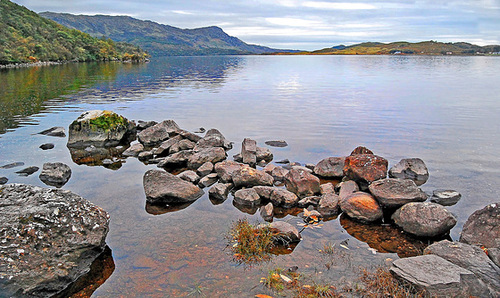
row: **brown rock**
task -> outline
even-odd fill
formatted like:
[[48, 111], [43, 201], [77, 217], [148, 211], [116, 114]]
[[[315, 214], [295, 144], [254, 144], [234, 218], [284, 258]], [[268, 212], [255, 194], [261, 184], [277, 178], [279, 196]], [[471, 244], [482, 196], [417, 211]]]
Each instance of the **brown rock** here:
[[273, 214], [274, 214], [273, 210], [274, 208], [272, 203], [268, 203], [267, 205], [260, 207], [260, 214], [263, 219], [267, 221], [271, 221], [273, 218]]
[[[206, 148], [194, 153], [193, 155], [189, 157], [187, 164], [188, 168], [193, 169], [197, 169], [206, 162], [210, 162], [214, 164], [223, 160], [226, 159], [226, 154], [224, 149], [220, 147], [212, 147], [210, 148]], [[184, 150], [183, 152], [189, 150]]]
[[295, 227], [288, 223], [283, 221], [278, 221], [270, 224], [270, 228], [278, 232], [278, 234], [276, 237], [276, 242], [285, 243], [287, 243], [300, 242], [301, 238], [301, 236], [299, 232]]
[[248, 138], [245, 138], [242, 143], [241, 154], [243, 162], [243, 163], [251, 165], [255, 165], [257, 161], [256, 153], [257, 149], [256, 141]]
[[311, 196], [315, 194], [320, 192], [320, 182], [319, 178], [311, 174], [304, 170], [300, 169], [291, 169], [285, 177], [285, 182], [286, 188], [290, 191], [294, 193], [298, 196], [303, 198], [304, 197]]
[[350, 217], [359, 220], [367, 222], [372, 222], [380, 220], [383, 216], [382, 210], [378, 203], [373, 196], [367, 193], [361, 192], [355, 192], [344, 199], [340, 201], [340, 208]]
[[377, 180], [385, 178], [387, 175], [387, 171], [388, 161], [381, 157], [375, 155], [369, 154], [360, 154], [356, 155], [350, 156], [345, 159], [344, 174], [348, 179], [353, 180], [360, 183], [367, 184]]
[[270, 198], [271, 202], [276, 206], [282, 206], [286, 208], [292, 207], [296, 205], [298, 205], [297, 204], [299, 200], [297, 196], [293, 193], [285, 189], [281, 188], [275, 188], [272, 192]]
[[500, 248], [500, 202], [490, 204], [482, 209], [475, 211], [467, 220], [463, 227], [460, 237], [460, 242], [481, 246], [488, 248]]
[[235, 192], [234, 197], [234, 202], [238, 204], [243, 205], [255, 206], [260, 204], [261, 200], [259, 196], [255, 190], [251, 188], [246, 188], [248, 189], [241, 189]]
[[413, 180], [405, 179], [388, 178], [384, 179], [378, 180], [370, 184], [369, 189], [371, 193], [383, 207], [392, 208], [396, 208], [411, 202], [422, 202], [427, 199], [427, 195], [421, 189], [417, 187]]
[[355, 181], [349, 180], [347, 181], [342, 182], [340, 187], [339, 194], [340, 200], [344, 199], [351, 194], [355, 192], [359, 191], [359, 187]]
[[226, 183], [231, 182], [233, 174], [242, 167], [243, 167], [243, 164], [233, 161], [227, 160], [215, 164], [215, 170], [219, 176], [221, 181], [221, 182]]
[[234, 183], [236, 187], [251, 187], [260, 185], [267, 186], [272, 186], [274, 181], [273, 177], [269, 175], [263, 171], [258, 170], [245, 165], [234, 172], [232, 178]]
[[319, 176], [323, 177], [332, 178], [341, 177], [343, 176], [343, 172], [345, 160], [345, 157], [330, 157], [320, 161], [314, 168], [314, 173]]
[[409, 179], [414, 181], [417, 186], [423, 185], [427, 181], [429, 177], [429, 173], [424, 161], [419, 158], [411, 158], [407, 159], [403, 159], [395, 165], [389, 170], [389, 177], [394, 178], [405, 179]]
[[421, 237], [434, 237], [448, 233], [450, 229], [454, 227], [457, 221], [455, 217], [447, 210], [442, 206], [438, 204], [425, 202], [425, 203], [418, 202], [414, 203], [409, 203], [396, 210], [392, 216], [392, 219], [396, 225], [402, 228], [406, 232]]
[[165, 171], [159, 170], [149, 170], [144, 174], [143, 183], [147, 202], [154, 203], [184, 203], [194, 201], [203, 195], [203, 190], [193, 184], [182, 179]]
[[351, 152], [350, 156], [358, 155], [363, 154], [369, 154], [373, 155], [374, 154], [371, 150], [367, 148], [362, 146], [358, 146]]

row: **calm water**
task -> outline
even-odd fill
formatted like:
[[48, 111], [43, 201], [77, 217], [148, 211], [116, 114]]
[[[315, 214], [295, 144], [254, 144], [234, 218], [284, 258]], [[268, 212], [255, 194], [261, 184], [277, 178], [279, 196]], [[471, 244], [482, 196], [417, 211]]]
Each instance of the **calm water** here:
[[[155, 59], [150, 64], [75, 64], [0, 72], [0, 165], [19, 161], [42, 168], [43, 163], [59, 161], [72, 166], [72, 178], [63, 188], [79, 194], [111, 213], [110, 231], [107, 240], [116, 267], [110, 278], [94, 293], [94, 297], [128, 296], [187, 296], [200, 286], [207, 296], [251, 296], [267, 292], [259, 283], [260, 278], [266, 276], [268, 268], [298, 266], [300, 272], [321, 281], [331, 281], [341, 285], [354, 278], [359, 267], [381, 264], [387, 259], [406, 255], [398, 246], [419, 250], [419, 243], [403, 237], [397, 230], [356, 224], [344, 218], [327, 221], [321, 229], [307, 229], [302, 232], [303, 239], [291, 254], [275, 257], [271, 263], [251, 268], [235, 265], [225, 248], [224, 234], [234, 220], [245, 217], [253, 221], [260, 221], [259, 214], [247, 214], [233, 206], [231, 197], [222, 204], [214, 206], [206, 195], [183, 210], [155, 215], [146, 212], [142, 178], [147, 169], [154, 168], [129, 157], [118, 170], [74, 164], [66, 146], [66, 139], [36, 135], [40, 131], [55, 126], [67, 126], [85, 110], [94, 109], [112, 110], [134, 120], [155, 120], [174, 119], [183, 129], [216, 128], [237, 145], [228, 155], [238, 154], [243, 137], [253, 138], [263, 147], [266, 140], [283, 139], [290, 145], [285, 148], [271, 148], [277, 161], [285, 158], [303, 163], [316, 163], [325, 157], [346, 155], [358, 145], [363, 145], [389, 160], [390, 167], [404, 157], [420, 157], [427, 163], [431, 178], [421, 189], [430, 192], [437, 188], [449, 188], [462, 192], [462, 201], [449, 209], [458, 217], [458, 224], [451, 232], [451, 237], [457, 241], [462, 226], [472, 212], [492, 202], [499, 201], [500, 159], [497, 152], [500, 145], [498, 117], [500, 110], [500, 59], [493, 57], [292, 56], [276, 57], [182, 57]], [[38, 178], [38, 173], [28, 177], [16, 176], [15, 169], [0, 170], [12, 182], [45, 186]], [[326, 243], [338, 243], [348, 238], [350, 250], [342, 250], [334, 257], [325, 257], [319, 251]], [[38, 146], [49, 141], [55, 144], [54, 150], [41, 151]], [[296, 225], [300, 220], [291, 214], [282, 219]]]

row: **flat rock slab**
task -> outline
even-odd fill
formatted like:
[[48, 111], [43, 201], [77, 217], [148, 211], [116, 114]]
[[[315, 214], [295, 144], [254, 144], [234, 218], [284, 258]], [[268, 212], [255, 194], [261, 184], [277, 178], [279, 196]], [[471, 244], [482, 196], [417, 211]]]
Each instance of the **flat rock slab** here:
[[404, 179], [387, 178], [375, 181], [368, 186], [371, 193], [383, 207], [390, 208], [396, 208], [411, 202], [422, 202], [426, 200], [427, 196], [412, 180]]
[[487, 290], [477, 277], [470, 271], [454, 264], [436, 255], [426, 255], [399, 259], [393, 262], [390, 272], [397, 278], [413, 285], [418, 289], [424, 289], [433, 297], [467, 297], [471, 296], [483, 297], [487, 297]]
[[13, 163], [7, 164], [0, 166], [0, 169], [8, 169], [20, 166], [23, 166], [24, 164], [24, 162], [15, 162]]
[[66, 137], [65, 131], [64, 127], [53, 127], [38, 133], [40, 134], [49, 136], [60, 137]]
[[467, 220], [463, 227], [460, 238], [460, 242], [481, 246], [488, 248], [500, 248], [500, 202], [494, 203], [474, 212]]
[[0, 272], [2, 292], [0, 296], [10, 297], [11, 296], [50, 297], [60, 292], [82, 275], [88, 271], [89, 267], [105, 246], [105, 239], [108, 232], [109, 217], [108, 213], [79, 196], [71, 192], [58, 189], [48, 189], [22, 184], [11, 184], [0, 188], [0, 232], [2, 236], [2, 244], [0, 248]]
[[31, 175], [39, 170], [39, 168], [35, 166], [31, 166], [26, 168], [25, 168], [19, 171], [16, 171], [17, 174], [21, 176], [27, 176]]
[[454, 227], [457, 221], [455, 217], [446, 209], [442, 206], [438, 204], [425, 202], [425, 203], [420, 202], [416, 203], [409, 203], [396, 210], [392, 216], [392, 218], [397, 226], [401, 227], [406, 232], [421, 237], [436, 237], [448, 233], [450, 229]]
[[148, 170], [143, 177], [143, 183], [147, 202], [155, 204], [162, 203], [180, 204], [195, 201], [205, 193], [197, 186], [174, 175], [165, 171], [157, 170]]
[[265, 141], [265, 144], [272, 147], [287, 147], [288, 145], [286, 141], [282, 140], [272, 140], [268, 141]]

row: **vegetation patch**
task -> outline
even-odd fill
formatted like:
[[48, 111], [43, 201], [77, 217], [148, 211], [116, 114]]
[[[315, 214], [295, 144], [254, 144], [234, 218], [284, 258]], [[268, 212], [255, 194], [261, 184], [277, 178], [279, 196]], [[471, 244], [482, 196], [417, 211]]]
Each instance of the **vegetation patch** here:
[[127, 123], [126, 119], [123, 117], [115, 113], [107, 111], [105, 111], [103, 115], [99, 117], [90, 120], [89, 122], [92, 129], [110, 130], [120, 126], [122, 126], [126, 127]]

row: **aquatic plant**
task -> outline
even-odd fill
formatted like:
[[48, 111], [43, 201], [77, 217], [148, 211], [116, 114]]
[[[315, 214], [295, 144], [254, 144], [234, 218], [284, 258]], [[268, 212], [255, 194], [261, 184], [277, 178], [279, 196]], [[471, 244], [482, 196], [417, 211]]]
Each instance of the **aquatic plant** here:
[[113, 129], [119, 126], [126, 126], [127, 122], [125, 118], [115, 113], [108, 111], [104, 111], [102, 116], [98, 117], [90, 120], [89, 121], [91, 128], [100, 129], [105, 130], [105, 131]]

